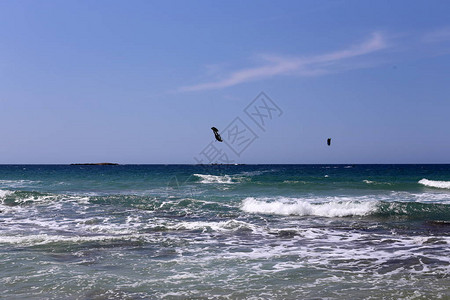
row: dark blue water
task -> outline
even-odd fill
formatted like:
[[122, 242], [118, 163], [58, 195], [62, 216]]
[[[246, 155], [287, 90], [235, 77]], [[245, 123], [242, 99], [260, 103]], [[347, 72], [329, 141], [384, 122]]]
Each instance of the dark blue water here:
[[210, 298], [299, 299], [303, 298], [388, 299], [450, 298], [450, 165], [218, 165], [212, 166], [190, 165], [129, 165], [107, 166], [31, 165], [2, 165], [0, 169], [0, 294], [7, 299], [151, 299]]

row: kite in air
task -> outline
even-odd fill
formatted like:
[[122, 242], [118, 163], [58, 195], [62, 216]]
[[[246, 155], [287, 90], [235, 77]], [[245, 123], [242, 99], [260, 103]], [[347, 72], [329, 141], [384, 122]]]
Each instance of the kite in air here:
[[330, 146], [331, 144], [331, 138], [328, 138], [327, 141], [327, 145]]
[[214, 133], [216, 140], [220, 142], [224, 142], [223, 141], [219, 133], [217, 128], [213, 127], [211, 128]]

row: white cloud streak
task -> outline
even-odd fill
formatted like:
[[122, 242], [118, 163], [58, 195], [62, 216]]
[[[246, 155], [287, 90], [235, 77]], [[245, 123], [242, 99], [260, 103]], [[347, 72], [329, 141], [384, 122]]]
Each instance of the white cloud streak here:
[[422, 39], [423, 41], [428, 43], [439, 42], [449, 41], [450, 39], [450, 27], [445, 27], [425, 34]]
[[387, 44], [381, 33], [373, 33], [370, 39], [361, 44], [350, 47], [347, 49], [320, 55], [303, 58], [293, 57], [288, 58], [275, 56], [262, 56], [266, 65], [250, 68], [242, 69], [231, 73], [225, 79], [217, 81], [182, 87], [180, 91], [198, 91], [218, 89], [229, 87], [251, 81], [259, 80], [281, 75], [317, 76], [318, 75], [329, 73], [332, 66], [342, 62], [344, 60], [369, 54], [386, 48]]

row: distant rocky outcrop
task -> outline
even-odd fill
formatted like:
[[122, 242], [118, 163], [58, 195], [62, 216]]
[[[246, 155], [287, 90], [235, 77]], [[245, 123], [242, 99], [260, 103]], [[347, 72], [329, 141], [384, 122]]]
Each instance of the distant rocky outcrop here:
[[69, 165], [103, 165], [101, 166], [108, 165], [120, 165], [117, 163], [109, 163], [106, 162], [102, 163], [73, 163]]

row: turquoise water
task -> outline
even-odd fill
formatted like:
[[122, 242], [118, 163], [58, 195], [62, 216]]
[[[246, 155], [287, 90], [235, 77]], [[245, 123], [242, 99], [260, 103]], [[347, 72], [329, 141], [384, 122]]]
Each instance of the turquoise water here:
[[243, 299], [450, 299], [450, 165], [248, 165], [226, 166], [160, 165], [80, 166], [55, 165], [2, 165], [0, 172], [0, 298], [13, 299], [182, 299], [190, 298]]

